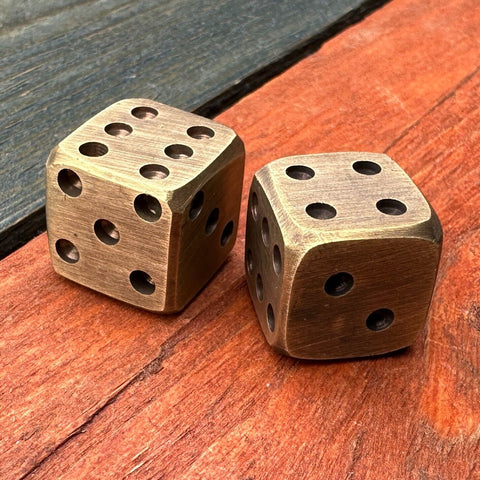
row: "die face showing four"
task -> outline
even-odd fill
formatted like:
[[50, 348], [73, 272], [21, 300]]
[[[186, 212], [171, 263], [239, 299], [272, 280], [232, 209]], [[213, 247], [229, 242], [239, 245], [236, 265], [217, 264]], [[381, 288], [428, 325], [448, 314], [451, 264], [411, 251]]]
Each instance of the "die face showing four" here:
[[[181, 310], [204, 285], [225, 259], [234, 244], [237, 226], [243, 177], [244, 153], [243, 143], [231, 129], [210, 120], [145, 99], [128, 99], [119, 102], [102, 111], [67, 137], [51, 152], [47, 165], [47, 224], [50, 250], [55, 271], [70, 279], [118, 299], [153, 311], [170, 312]], [[206, 224], [213, 210], [219, 213], [214, 229]], [[229, 192], [224, 191], [223, 182], [229, 182]], [[202, 251], [203, 255], [193, 255], [196, 249]]]
[[[435, 281], [441, 246], [441, 227], [435, 214], [421, 193], [404, 171], [386, 155], [362, 153], [335, 153], [284, 158], [271, 163], [258, 172], [252, 184], [250, 199], [255, 195], [271, 206], [271, 211], [262, 212], [271, 223], [271, 215], [278, 223], [284, 245], [283, 280], [280, 293], [276, 288], [272, 290], [276, 305], [274, 331], [265, 333], [267, 340], [276, 348], [294, 357], [315, 359], [354, 357], [384, 353], [410, 345], [425, 321]], [[270, 257], [273, 253], [260, 248], [254, 239], [261, 234], [249, 215], [247, 219], [247, 237], [246, 248], [251, 250], [254, 259]], [[253, 276], [247, 273], [247, 277], [256, 311], [262, 325], [266, 322], [264, 302], [271, 302], [270, 298], [259, 299], [255, 296]], [[259, 272], [265, 285], [274, 282], [269, 271], [263, 271], [265, 261], [259, 260]]]

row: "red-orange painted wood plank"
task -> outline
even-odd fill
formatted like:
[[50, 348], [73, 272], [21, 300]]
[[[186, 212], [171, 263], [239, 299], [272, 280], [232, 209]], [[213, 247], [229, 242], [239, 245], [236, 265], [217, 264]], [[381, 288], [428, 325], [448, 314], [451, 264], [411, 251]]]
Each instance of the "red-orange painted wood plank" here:
[[207, 286], [201, 297], [196, 300], [180, 315], [162, 316], [149, 313], [112, 300], [60, 277], [53, 272], [49, 259], [46, 237], [44, 233], [0, 263], [0, 281], [2, 293], [0, 305], [2, 332], [0, 339], [0, 459], [0, 479], [19, 478], [74, 433], [100, 409], [128, 385], [157, 370], [169, 339], [176, 334], [181, 336], [182, 329], [226, 295], [229, 286], [242, 281], [240, 269], [229, 260], [216, 277], [217, 281]]
[[222, 114], [218, 119], [234, 127], [244, 139], [247, 147], [247, 182], [258, 167], [279, 156], [335, 150], [367, 150], [388, 152], [416, 179], [440, 215], [446, 233], [444, 255], [430, 321], [421, 338], [406, 352], [376, 359], [344, 362], [297, 362], [272, 352], [263, 340], [243, 282], [243, 227], [230, 261], [185, 312], [174, 317], [155, 316], [115, 302], [55, 276], [50, 267], [44, 235], [0, 263], [2, 328], [0, 369], [1, 435], [0, 477], [16, 478], [34, 468], [34, 478], [383, 478], [479, 478], [480, 424], [478, 265], [479, 151], [477, 133], [478, 77], [480, 6], [474, 1], [436, 1], [395, 0], [369, 18], [325, 45], [322, 49]]

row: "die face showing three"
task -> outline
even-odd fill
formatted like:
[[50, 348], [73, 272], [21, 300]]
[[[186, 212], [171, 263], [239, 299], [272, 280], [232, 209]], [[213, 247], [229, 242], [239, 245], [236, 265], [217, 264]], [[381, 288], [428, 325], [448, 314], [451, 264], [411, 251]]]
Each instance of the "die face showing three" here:
[[[386, 155], [363, 153], [335, 153], [284, 158], [271, 163], [257, 173], [252, 183], [247, 220], [246, 247], [246, 264], [248, 284], [258, 318], [269, 343], [286, 354], [299, 358], [320, 359], [355, 357], [385, 353], [410, 345], [424, 324], [435, 282], [441, 247], [441, 227], [437, 217], [417, 187], [402, 169]], [[272, 226], [269, 246], [262, 242], [262, 225]], [[261, 277], [262, 297], [258, 296], [257, 281]]]
[[55, 270], [63, 276], [113, 297], [146, 309], [161, 312], [179, 311], [196, 295], [224, 261], [235, 242], [243, 181], [244, 145], [233, 130], [210, 120], [145, 99], [128, 99], [119, 102], [102, 111], [67, 137], [51, 152], [47, 165], [47, 225], [51, 255]]

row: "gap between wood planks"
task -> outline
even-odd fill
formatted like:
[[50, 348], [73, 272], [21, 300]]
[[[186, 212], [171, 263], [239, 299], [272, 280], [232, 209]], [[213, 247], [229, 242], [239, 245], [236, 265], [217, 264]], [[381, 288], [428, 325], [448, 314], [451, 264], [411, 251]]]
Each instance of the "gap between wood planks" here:
[[[210, 118], [214, 117], [225, 111], [240, 99], [256, 90], [269, 81], [319, 49], [323, 43], [337, 35], [347, 28], [361, 21], [391, 0], [367, 0], [359, 7], [349, 12], [334, 22], [318, 34], [305, 40], [293, 50], [286, 52], [281, 58], [258, 70], [194, 110], [193, 113]], [[46, 230], [45, 208], [43, 206], [7, 229], [0, 233], [0, 260], [27, 243], [33, 238]], [[47, 11], [44, 16], [52, 15], [52, 11]], [[59, 7], [58, 12], [64, 9]], [[89, 3], [89, 0], [81, 3]]]
[[[458, 69], [458, 74], [454, 76], [447, 85], [443, 84], [442, 88], [435, 88], [433, 92], [430, 92], [429, 96], [427, 96], [428, 103], [423, 101], [424, 105], [416, 110], [412, 106], [412, 111], [416, 113], [408, 116], [408, 119], [404, 119], [400, 115], [400, 119], [396, 119], [392, 123], [394, 124], [393, 127], [389, 126], [385, 127], [383, 133], [381, 128], [378, 133], [374, 130], [378, 127], [373, 128], [369, 128], [370, 135], [378, 135], [382, 140], [377, 142], [357, 141], [357, 143], [353, 142], [356, 146], [359, 142], [362, 146], [367, 143], [370, 148], [377, 148], [377, 147], [370, 147], [370, 145], [383, 145], [383, 147], [379, 147], [378, 146], [378, 150], [385, 150], [385, 148], [391, 149], [394, 142], [398, 143], [400, 138], [404, 138], [405, 131], [409, 129], [412, 130], [413, 126], [418, 124], [418, 118], [422, 118], [425, 119], [425, 112], [427, 111], [432, 112], [437, 109], [440, 104], [445, 103], [445, 98], [449, 96], [451, 98], [455, 93], [458, 88], [458, 85], [463, 85], [468, 77], [472, 77], [472, 73], [467, 73], [471, 67], [470, 60], [471, 62], [471, 55], [467, 56], [467, 61], [463, 60], [463, 64], [461, 69]], [[264, 134], [259, 140], [254, 137], [254, 128], [252, 131], [252, 142], [253, 144], [252, 149], [255, 153], [257, 158], [253, 161], [249, 170], [249, 174], [259, 166], [260, 162], [264, 162], [267, 160], [263, 157], [269, 156], [271, 152], [276, 154], [280, 153], [281, 146], [277, 147], [278, 152], [276, 151], [269, 150], [269, 154], [265, 156], [265, 150], [269, 148], [272, 150], [272, 145], [267, 144], [269, 143], [265, 141], [265, 132], [260, 132]], [[393, 116], [395, 119], [395, 111], [398, 114], [399, 111], [394, 109], [391, 104], [386, 101], [380, 102], [380, 108], [375, 106], [371, 107], [369, 101], [367, 100], [366, 107], [363, 109], [363, 113], [366, 117], [368, 122], [374, 123], [381, 115], [381, 109], [389, 116]], [[415, 146], [412, 146], [405, 159], [406, 164], [410, 166], [415, 171], [421, 170], [421, 156], [417, 156], [417, 158], [410, 158], [409, 163], [407, 160], [408, 156], [413, 152], [415, 152]], [[450, 68], [450, 64], [452, 60], [452, 56], [447, 56], [439, 59], [438, 68], [435, 72], [435, 74], [440, 76], [444, 73], [446, 68]], [[108, 404], [112, 409], [114, 411], [119, 409], [115, 407], [121, 398], [122, 400], [123, 397], [129, 389], [131, 391], [134, 386], [135, 382], [129, 384], [130, 388], [124, 388], [122, 391], [123, 395], [116, 395], [117, 392], [114, 389], [112, 397], [116, 400]], [[238, 109], [236, 106], [232, 111], [230, 115], [230, 121], [235, 118], [236, 115], [242, 116], [242, 104], [240, 104]], [[326, 122], [324, 117], [316, 118], [312, 115], [312, 118], [308, 119], [308, 121], [317, 120], [324, 121], [324, 125], [328, 131], [330, 117], [327, 115]], [[342, 120], [337, 124], [341, 126], [344, 119], [340, 113], [335, 110], [331, 113], [336, 117], [335, 120]], [[58, 463], [68, 458], [68, 450], [67, 448], [66, 458], [61, 456], [52, 461], [52, 463], [56, 463], [58, 468]], [[408, 90], [408, 79], [404, 85], [402, 81], [401, 87], [397, 87], [396, 93], [400, 92], [399, 88]], [[91, 418], [92, 420], [100, 416], [100, 412], [97, 407], [97, 410], [92, 412]], [[342, 142], [343, 138], [337, 134], [336, 137], [332, 143], [337, 144], [337, 142], [343, 144]], [[288, 80], [292, 81], [292, 75], [286, 74], [287, 76], [282, 87], [286, 87]], [[363, 86], [365, 89], [365, 95], [369, 95], [369, 91], [369, 86], [363, 82]], [[432, 52], [426, 48], [421, 51], [425, 57], [425, 49], [429, 54], [429, 58], [432, 58]], [[206, 318], [208, 319], [203, 319], [206, 325], [210, 325], [212, 317]], [[341, 106], [343, 99], [337, 103], [333, 101], [333, 106], [336, 107]], [[433, 350], [435, 343], [433, 342], [428, 342], [425, 348], [430, 348], [430, 343]], [[260, 97], [262, 96], [257, 94], [257, 101], [260, 100], [262, 105], [265, 98]], [[426, 356], [425, 360], [423, 356], [418, 359], [418, 354], [416, 360], [420, 360], [428, 361], [430, 357]], [[303, 72], [308, 71], [307, 68], [312, 66], [312, 62], [307, 61], [307, 66]], [[238, 270], [235, 273], [235, 281], [230, 282], [233, 286], [240, 276], [237, 279]], [[259, 127], [265, 127], [265, 130], [269, 130], [272, 135], [276, 132], [270, 128], [270, 130], [264, 125]], [[326, 143], [321, 143], [319, 139], [315, 145], [320, 145], [325, 148]], [[455, 55], [460, 55], [459, 52], [463, 51], [461, 50], [454, 50], [453, 59]], [[155, 351], [153, 356], [151, 357], [155, 363], [157, 356], [155, 356], [157, 351]], [[365, 138], [365, 132], [360, 133], [360, 139]], [[64, 448], [71, 443], [67, 441], [63, 443]], [[54, 452], [58, 452], [59, 448], [57, 444], [54, 448]], [[293, 146], [298, 149], [299, 142], [297, 141]], [[428, 378], [427, 376], [427, 380], [434, 381], [438, 380], [435, 378]], [[349, 132], [349, 134], [357, 135], [358, 138], [358, 132]], [[475, 49], [471, 47], [470, 53], [475, 53]], [[152, 379], [158, 379], [158, 376], [152, 375], [151, 376]], [[49, 459], [51, 457], [52, 453], [51, 451], [47, 453]], [[452, 28], [458, 28], [458, 23], [454, 24]], [[248, 109], [243, 108], [244, 112], [243, 113], [249, 113]], [[380, 371], [375, 371], [375, 375], [381, 375]], [[434, 323], [431, 328], [441, 328], [441, 326], [436, 327]], [[378, 39], [377, 42], [384, 42], [384, 39]], [[449, 212], [443, 211], [442, 213], [445, 215], [449, 214]], [[429, 394], [434, 396], [436, 393], [426, 392]], [[435, 199], [438, 201], [442, 201], [441, 195], [440, 198]], [[407, 67], [406, 72], [408, 75], [410, 72]], [[390, 74], [393, 76], [388, 80], [392, 80], [395, 74]], [[293, 101], [296, 99], [288, 99], [287, 97], [287, 101]], [[392, 138], [397, 138], [396, 142], [391, 140]], [[142, 372], [145, 367], [144, 367], [137, 371]], [[412, 42], [417, 37], [413, 35]], [[238, 287], [241, 292], [241, 282]], [[153, 367], [155, 371], [155, 366], [159, 367], [154, 363], [152, 369]], [[297, 77], [300, 84], [301, 77]], [[307, 82], [306, 82], [305, 88], [309, 87]], [[266, 91], [271, 93], [271, 89], [267, 89]], [[244, 196], [246, 196], [248, 192], [244, 191]], [[194, 315], [194, 317], [198, 320], [198, 315]], [[365, 363], [361, 366], [367, 368]], [[321, 65], [321, 62], [314, 64], [317, 65]], [[102, 412], [109, 409], [103, 408]], [[420, 175], [426, 175], [423, 171]], [[429, 335], [428, 339], [429, 338], [436, 338]], [[162, 343], [167, 344], [169, 340]], [[296, 69], [297, 75], [299, 70], [300, 69]], [[405, 70], [405, 65], [401, 65]], [[275, 124], [274, 128], [279, 128]], [[405, 157], [405, 151], [403, 155], [400, 156]], [[441, 430], [440, 428], [440, 433], [445, 433]], [[137, 376], [134, 372], [133, 377]], [[110, 421], [107, 417], [106, 422]], [[277, 116], [280, 113], [275, 112]], [[127, 383], [130, 381], [127, 377]], [[95, 431], [95, 428], [92, 427], [92, 430]], [[387, 87], [392, 85], [386, 84]], [[388, 378], [387, 374], [384, 379]], [[428, 394], [426, 399], [429, 400]], [[316, 131], [312, 128], [312, 132]], [[331, 144], [327, 143], [327, 147]], [[282, 149], [281, 153], [285, 153]], [[147, 365], [151, 365], [150, 361]], [[317, 373], [321, 373], [320, 369]], [[41, 464], [37, 462], [37, 466]], [[45, 462], [41, 462], [42, 466]], [[407, 66], [412, 64], [407, 63]], [[451, 85], [456, 85], [452, 88]], [[40, 476], [43, 473], [39, 472]], [[426, 44], [428, 47], [428, 40]], [[329, 49], [327, 47], [327, 54]], [[291, 144], [289, 148], [293, 147]], [[192, 328], [194, 328], [193, 323], [192, 324]], [[397, 134], [401, 131], [400, 135]], [[72, 440], [73, 436], [69, 439]], [[399, 5], [402, 5], [401, 1]], [[359, 32], [356, 32], [358, 36]], [[391, 114], [393, 109], [393, 115]], [[301, 117], [297, 117], [297, 120]], [[385, 129], [387, 132], [385, 135]], [[283, 131], [282, 134], [286, 134]], [[366, 138], [365, 140], [371, 140]], [[256, 145], [255, 143], [256, 139], [257, 141]], [[413, 168], [412, 165], [416, 165]], [[79, 295], [82, 295], [81, 291]], [[219, 294], [218, 297], [222, 297]], [[74, 430], [78, 432], [78, 429]], [[89, 442], [86, 439], [85, 442]], [[278, 110], [281, 112], [281, 109]], [[261, 157], [261, 160], [258, 158]], [[251, 106], [251, 102], [249, 105]], [[267, 137], [267, 139], [271, 137]], [[416, 164], [414, 163], [416, 160]], [[252, 317], [252, 321], [254, 320]], [[41, 453], [43, 454], [43, 450]], [[371, 97], [369, 96], [368, 99]], [[198, 330], [197, 335], [198, 337]], [[376, 362], [379, 363], [383, 362]], [[427, 17], [430, 18], [430, 16]], [[351, 70], [354, 71], [354, 69]], [[278, 123], [281, 124], [281, 122]], [[301, 126], [298, 127], [301, 128]], [[387, 145], [387, 147], [384, 146]], [[205, 309], [202, 310], [205, 311]], [[411, 355], [408, 356], [411, 357]], [[372, 425], [369, 426], [372, 427]]]
[[[245, 284], [245, 279], [241, 276], [232, 284], [232, 288], [225, 292], [218, 300], [218, 307], [204, 317], [204, 313], [210, 309], [210, 304], [197, 313], [194, 317], [163, 344], [159, 355], [152, 360], [128, 381], [110, 398], [93, 413], [87, 420], [60, 443], [46, 456], [36, 464], [26, 473], [19, 478], [22, 480], [26, 479], [49, 460], [58, 451], [86, 429], [105, 409], [111, 406], [134, 384], [142, 381], [151, 376], [155, 375], [161, 371], [164, 360], [168, 359], [172, 351], [177, 344], [199, 328], [196, 320], [202, 320], [202, 325], [211, 322], [219, 312], [223, 311], [226, 297], [230, 303], [241, 294]], [[474, 71], [467, 75], [428, 109], [419, 119], [403, 129], [401, 133], [384, 149], [385, 154], [390, 150], [425, 118], [429, 116], [449, 99], [463, 86], [479, 72], [479, 66]], [[428, 339], [430, 344], [436, 341]], [[401, 355], [404, 351], [395, 353]]]

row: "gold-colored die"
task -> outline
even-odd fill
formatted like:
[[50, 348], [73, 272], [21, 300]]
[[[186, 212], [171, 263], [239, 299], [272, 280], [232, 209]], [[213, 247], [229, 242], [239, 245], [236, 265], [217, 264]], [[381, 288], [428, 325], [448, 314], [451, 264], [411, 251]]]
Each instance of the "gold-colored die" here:
[[309, 359], [328, 359], [374, 355], [389, 352], [411, 345], [425, 322], [435, 282], [441, 249], [442, 229], [435, 212], [407, 174], [387, 155], [367, 153], [329, 153], [285, 158], [272, 162], [256, 173], [251, 186], [248, 206], [245, 259], [249, 291], [265, 337], [272, 346], [290, 356]]
[[225, 260], [235, 241], [240, 205], [244, 166], [244, 145], [233, 130], [211, 120], [145, 99], [127, 99], [111, 105], [78, 128], [53, 149], [47, 162], [47, 225], [50, 250], [54, 268], [61, 275], [110, 296], [149, 310], [160, 312], [180, 311], [201, 289]]

